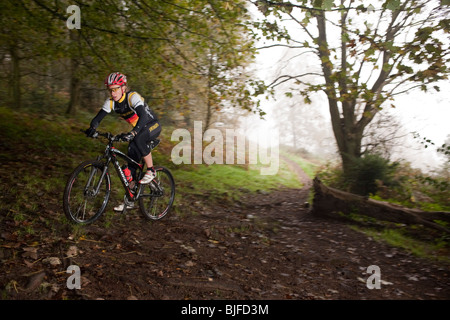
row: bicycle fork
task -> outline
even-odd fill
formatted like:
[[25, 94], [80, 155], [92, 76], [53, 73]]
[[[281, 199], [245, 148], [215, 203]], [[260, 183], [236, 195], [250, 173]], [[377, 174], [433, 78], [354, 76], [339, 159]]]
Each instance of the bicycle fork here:
[[[92, 195], [90, 196], [96, 196], [98, 193], [100, 189], [104, 178], [107, 173], [108, 166], [106, 165], [103, 169], [102, 173], [99, 180], [98, 181], [97, 186], [93, 186]], [[91, 185], [92, 181], [93, 178], [95, 182], [94, 176], [96, 175], [98, 168], [97, 168], [93, 166], [91, 167], [91, 171], [87, 182], [85, 188], [85, 192], [88, 196], [89, 194], [89, 186]]]

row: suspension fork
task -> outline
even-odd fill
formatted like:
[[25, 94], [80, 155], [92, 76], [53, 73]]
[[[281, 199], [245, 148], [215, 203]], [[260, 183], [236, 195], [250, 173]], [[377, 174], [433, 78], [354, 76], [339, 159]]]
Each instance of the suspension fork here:
[[[103, 181], [108, 171], [108, 167], [110, 160], [108, 159], [105, 164], [103, 168], [102, 173], [98, 182], [97, 186], [95, 186], [94, 193], [94, 195], [97, 195], [101, 187]], [[93, 178], [98, 168], [94, 167], [92, 169], [91, 167], [91, 172], [89, 176], [89, 178], [86, 185], [86, 189], [87, 191], [87, 187], [90, 185]]]

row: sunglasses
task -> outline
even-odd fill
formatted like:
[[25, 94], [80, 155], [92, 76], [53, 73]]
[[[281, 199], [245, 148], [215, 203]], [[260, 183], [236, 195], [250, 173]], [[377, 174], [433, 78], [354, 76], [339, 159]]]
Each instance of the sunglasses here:
[[119, 87], [115, 88], [108, 88], [108, 90], [111, 94], [112, 93], [114, 92], [114, 93], [120, 90], [121, 88], [122, 87]]

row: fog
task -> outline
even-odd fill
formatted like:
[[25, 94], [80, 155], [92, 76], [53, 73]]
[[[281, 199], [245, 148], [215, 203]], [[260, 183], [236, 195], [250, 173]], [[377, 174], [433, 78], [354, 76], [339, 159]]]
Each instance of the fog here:
[[[440, 86], [440, 93], [431, 88], [427, 93], [418, 89], [398, 96], [392, 103], [395, 107], [386, 106], [372, 122], [381, 121], [385, 122], [383, 127], [374, 129], [377, 134], [374, 139], [383, 139], [390, 140], [387, 144], [389, 159], [394, 160], [401, 160], [410, 162], [412, 167], [418, 168], [426, 172], [441, 168], [444, 163], [444, 157], [438, 154], [436, 149], [442, 145], [450, 136], [450, 86], [448, 82], [436, 84]], [[267, 113], [263, 121], [256, 115], [244, 121], [244, 130], [250, 139], [255, 139], [262, 144], [270, 144], [275, 136], [280, 144], [292, 146], [306, 150], [324, 159], [338, 159], [334, 136], [332, 132], [327, 100], [324, 93], [312, 96], [312, 104], [306, 104], [301, 96], [290, 90], [293, 85], [287, 82], [277, 87], [275, 97], [269, 99], [261, 98], [260, 103], [261, 109]], [[283, 73], [300, 74], [307, 72], [320, 71], [320, 66], [318, 62], [306, 54], [299, 56], [299, 51], [272, 45], [277, 43], [267, 40], [261, 40], [256, 47], [270, 47], [260, 50], [255, 63], [252, 68], [255, 78], [265, 80], [266, 84], [270, 83]], [[414, 138], [414, 132], [433, 141], [436, 145], [426, 148], [420, 143], [420, 139]], [[252, 14], [256, 17], [261, 16], [256, 9], [252, 9]], [[286, 97], [285, 92], [293, 92], [292, 98]], [[292, 28], [285, 22], [288, 29]], [[300, 35], [297, 30], [296, 36]], [[297, 131], [293, 132], [295, 126]]]
[[[441, 168], [444, 162], [444, 157], [438, 154], [436, 149], [441, 146], [450, 135], [450, 87], [450, 83], [440, 83], [440, 93], [432, 89], [427, 92], [416, 90], [397, 97], [393, 103], [395, 108], [388, 106], [381, 111], [378, 116], [389, 120], [396, 126], [389, 155], [391, 160], [401, 160], [410, 162], [412, 167], [418, 168], [426, 172]], [[275, 135], [281, 145], [294, 146], [292, 126], [297, 126], [296, 139], [296, 147], [310, 152], [324, 160], [334, 159], [338, 158], [325, 94], [317, 94], [313, 96], [311, 104], [305, 104], [302, 97], [294, 94], [291, 99], [284, 94], [290, 88], [289, 84], [283, 84], [276, 88], [276, 93], [273, 98], [261, 99], [261, 108], [266, 114], [263, 121], [256, 115], [246, 119], [243, 124], [245, 132], [250, 139], [257, 140], [260, 144], [269, 146]], [[291, 54], [285, 48], [275, 47], [261, 50], [253, 67], [256, 77], [270, 82], [280, 74], [280, 70], [288, 68], [301, 68], [302, 66], [294, 66]], [[436, 145], [425, 148], [420, 139], [414, 138], [414, 132], [433, 141]], [[381, 137], [385, 132], [380, 129], [376, 129]], [[303, 60], [304, 64], [309, 67], [307, 60]], [[387, 129], [393, 130], [391, 126]]]

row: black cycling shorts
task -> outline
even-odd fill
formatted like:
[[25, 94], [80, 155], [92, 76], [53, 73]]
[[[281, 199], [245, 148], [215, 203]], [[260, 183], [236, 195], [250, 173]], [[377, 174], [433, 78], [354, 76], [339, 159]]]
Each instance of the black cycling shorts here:
[[131, 158], [137, 162], [140, 162], [141, 158], [147, 156], [151, 150], [149, 145], [150, 141], [154, 140], [160, 135], [161, 131], [161, 125], [157, 122], [146, 124], [134, 138], [130, 143], [128, 147], [128, 154]]

